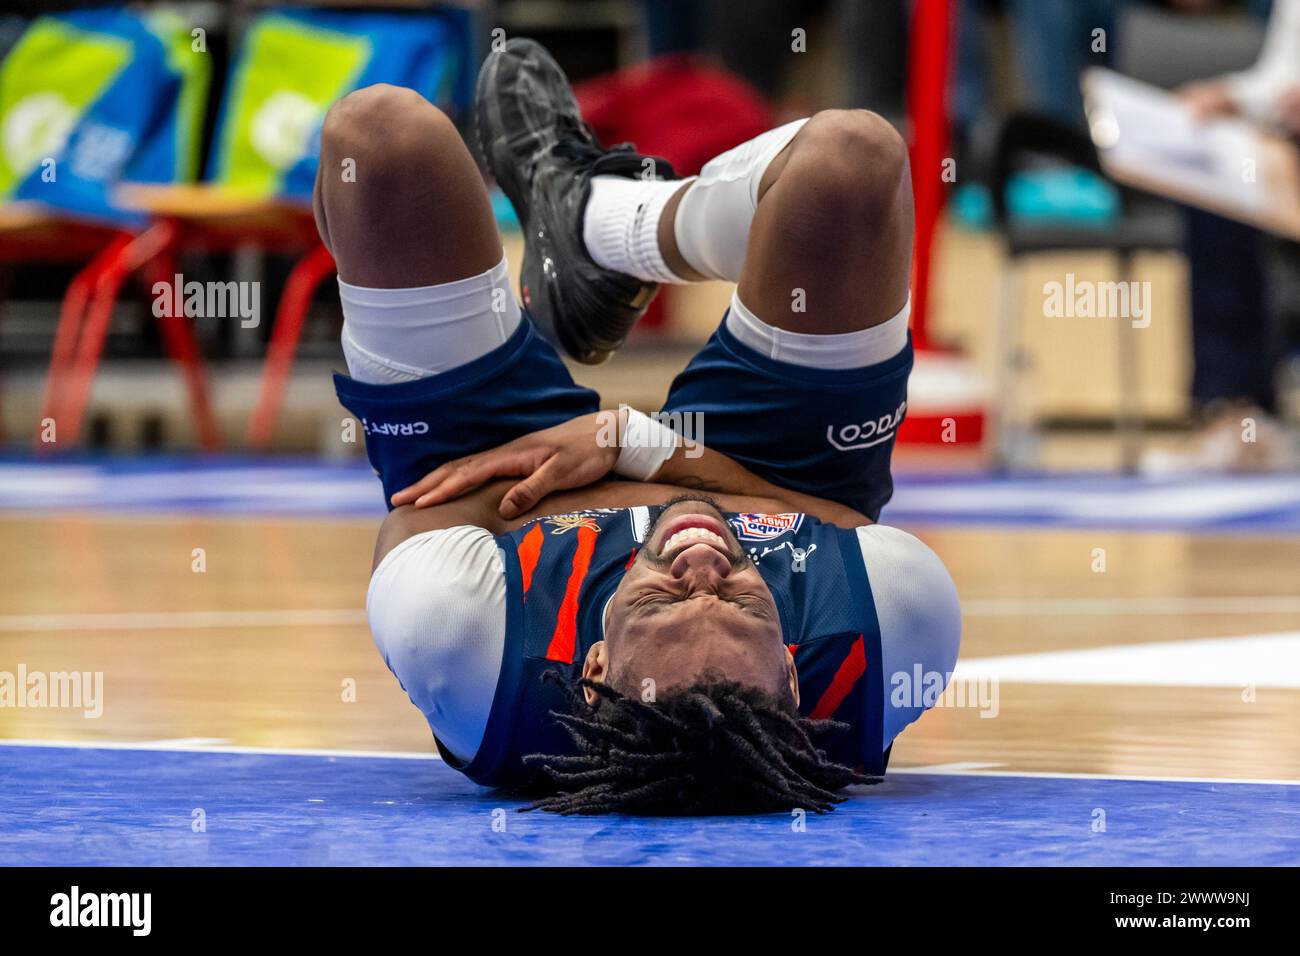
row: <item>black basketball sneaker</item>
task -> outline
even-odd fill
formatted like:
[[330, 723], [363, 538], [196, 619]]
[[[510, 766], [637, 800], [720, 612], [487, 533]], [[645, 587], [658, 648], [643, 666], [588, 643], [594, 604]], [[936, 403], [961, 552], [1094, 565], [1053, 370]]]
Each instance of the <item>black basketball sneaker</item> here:
[[639, 155], [629, 144], [605, 150], [582, 119], [565, 74], [543, 46], [529, 39], [511, 38], [500, 52], [489, 53], [480, 71], [476, 91], [477, 140], [481, 158], [514, 207], [526, 237], [521, 279], [522, 300], [541, 332], [574, 359], [585, 364], [600, 364], [616, 351], [655, 296], [658, 285], [598, 266], [589, 256], [583, 238], [583, 220], [592, 177], [600, 175], [676, 177], [666, 160]]

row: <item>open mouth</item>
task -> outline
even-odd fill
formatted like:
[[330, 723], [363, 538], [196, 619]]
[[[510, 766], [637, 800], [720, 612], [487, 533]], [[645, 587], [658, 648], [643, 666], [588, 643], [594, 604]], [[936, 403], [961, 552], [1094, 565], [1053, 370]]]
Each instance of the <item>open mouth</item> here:
[[670, 560], [687, 548], [699, 544], [708, 545], [729, 558], [733, 555], [726, 534], [726, 529], [722, 522], [713, 517], [700, 514], [690, 514], [674, 519], [665, 530], [659, 552], [661, 559]]

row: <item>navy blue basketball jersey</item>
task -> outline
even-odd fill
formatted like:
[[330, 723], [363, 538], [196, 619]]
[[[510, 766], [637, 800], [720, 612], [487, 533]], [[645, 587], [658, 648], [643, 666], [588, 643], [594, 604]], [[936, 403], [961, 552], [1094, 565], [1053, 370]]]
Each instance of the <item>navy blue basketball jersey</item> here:
[[[576, 680], [590, 647], [603, 637], [602, 619], [606, 605], [661, 508], [641, 507], [626, 509], [598, 509], [536, 519], [496, 539], [504, 558], [507, 586], [507, 627], [502, 668], [482, 743], [471, 762], [460, 762], [438, 743], [443, 759], [478, 783], [489, 786], [522, 786], [530, 779], [521, 757], [533, 753], [564, 754], [575, 752], [572, 741], [550, 712], [566, 712], [570, 706], [559, 687], [541, 678], [550, 669]], [[773, 593], [786, 643], [795, 657], [800, 690], [800, 710], [805, 716], [840, 720], [851, 729], [826, 740], [829, 757], [872, 774], [884, 773], [889, 753], [882, 751], [883, 688], [879, 626], [856, 532], [821, 523], [807, 514], [727, 514], [729, 522]]]

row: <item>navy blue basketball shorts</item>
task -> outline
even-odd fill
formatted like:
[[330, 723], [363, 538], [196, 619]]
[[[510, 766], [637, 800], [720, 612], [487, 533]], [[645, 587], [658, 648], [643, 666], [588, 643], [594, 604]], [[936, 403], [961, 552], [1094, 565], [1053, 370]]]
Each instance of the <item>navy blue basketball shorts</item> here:
[[[814, 369], [768, 358], [739, 341], [723, 324], [671, 385], [663, 410], [665, 423], [681, 428], [686, 437], [725, 454], [777, 486], [842, 503], [876, 520], [892, 493], [890, 459], [897, 429], [906, 413], [907, 380], [914, 360], [910, 341], [900, 353], [879, 364], [848, 370]], [[370, 385], [336, 373], [333, 380], [340, 403], [362, 423], [369, 460], [381, 478], [385, 499], [447, 461], [496, 447], [521, 436], [600, 409], [600, 395], [575, 383], [554, 349], [525, 317], [510, 339], [490, 353], [451, 371], [407, 383]]]

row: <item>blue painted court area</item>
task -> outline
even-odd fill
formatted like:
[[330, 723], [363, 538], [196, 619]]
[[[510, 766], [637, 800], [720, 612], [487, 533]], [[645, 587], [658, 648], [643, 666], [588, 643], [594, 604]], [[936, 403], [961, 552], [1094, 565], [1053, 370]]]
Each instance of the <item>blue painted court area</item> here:
[[[896, 492], [882, 519], [894, 525], [953, 524], [1276, 534], [1300, 534], [1300, 482], [1290, 475], [1181, 478], [1154, 478], [1082, 474], [1025, 475], [919, 474], [904, 472], [895, 475]], [[313, 461], [222, 456], [207, 458], [88, 458], [41, 462], [25, 459], [0, 460], [0, 510], [68, 510], [124, 513], [291, 514], [381, 518], [385, 512], [379, 481], [364, 461], [328, 465]]]
[[[1300, 863], [1300, 786], [947, 774], [897, 774], [857, 795], [829, 816], [808, 815], [800, 833], [792, 816], [657, 819], [614, 817], [569, 818], [515, 812], [522, 802], [477, 787], [434, 759], [16, 746], [0, 746], [0, 863], [8, 865], [605, 865], [1271, 865]], [[1093, 832], [1100, 811], [1104, 812], [1105, 832]]]

